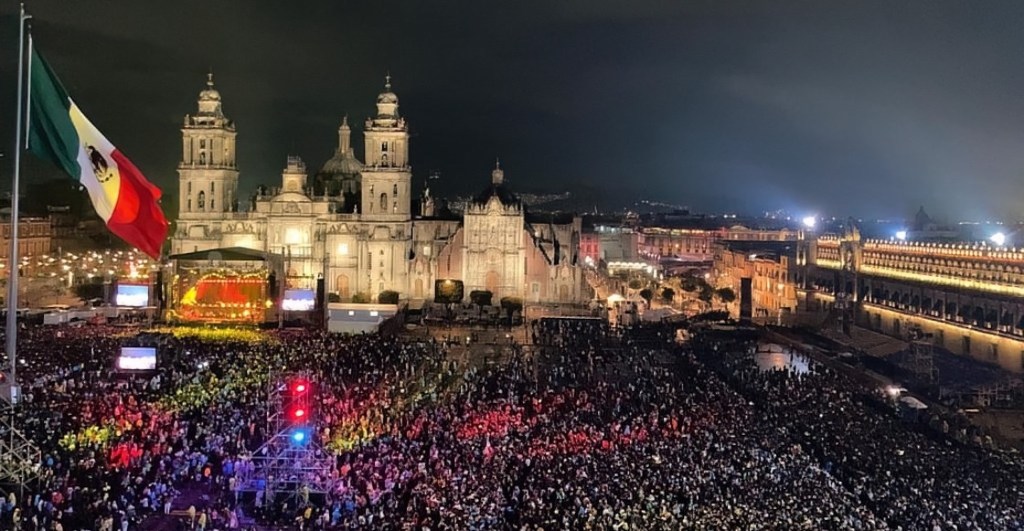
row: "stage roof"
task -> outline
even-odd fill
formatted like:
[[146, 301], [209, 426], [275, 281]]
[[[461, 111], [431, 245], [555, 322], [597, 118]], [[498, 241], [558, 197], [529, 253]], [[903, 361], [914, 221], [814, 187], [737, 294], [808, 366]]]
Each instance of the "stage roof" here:
[[183, 260], [206, 261], [214, 260], [227, 261], [266, 261], [272, 254], [242, 247], [230, 247], [228, 248], [210, 249], [210, 250], [176, 254], [169, 257], [170, 259]]

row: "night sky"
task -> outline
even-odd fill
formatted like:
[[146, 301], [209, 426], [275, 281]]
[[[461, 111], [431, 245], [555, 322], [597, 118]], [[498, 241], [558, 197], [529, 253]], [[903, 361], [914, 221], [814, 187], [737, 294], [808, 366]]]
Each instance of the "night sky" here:
[[[90, 119], [169, 195], [175, 195], [182, 115], [194, 112], [196, 97], [211, 67], [228, 116], [236, 121], [243, 193], [262, 183], [276, 185], [287, 154], [302, 155], [313, 173], [334, 152], [341, 115], [348, 113], [357, 127], [357, 153], [361, 151], [360, 129], [389, 70], [413, 135], [412, 161], [417, 184], [433, 169], [441, 172], [440, 193], [467, 193], [485, 186], [496, 155], [502, 159], [510, 185], [528, 191], [598, 190], [603, 208], [621, 206], [627, 199], [646, 198], [690, 206], [693, 210], [750, 212], [778, 208], [843, 216], [911, 216], [920, 204], [939, 220], [1022, 217], [1024, 196], [1024, 2], [865, 1], [706, 1], [518, 0], [514, 2], [393, 0], [387, 2], [214, 0], [42, 0], [30, 2], [37, 45]], [[2, 16], [3, 180], [10, 174], [16, 32], [15, 2], [3, 0]], [[27, 165], [28, 180], [54, 176], [52, 168], [37, 162]]]

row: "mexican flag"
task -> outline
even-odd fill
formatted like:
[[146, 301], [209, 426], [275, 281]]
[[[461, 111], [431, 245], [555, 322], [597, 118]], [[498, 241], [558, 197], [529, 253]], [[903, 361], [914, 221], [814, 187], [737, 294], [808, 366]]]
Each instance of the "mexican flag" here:
[[100, 133], [68, 95], [48, 64], [33, 50], [31, 61], [28, 149], [39, 157], [50, 160], [86, 188], [96, 212], [105, 222], [109, 230], [123, 240], [157, 260], [168, 231], [168, 224], [158, 203], [162, 192], [147, 180], [137, 168]]

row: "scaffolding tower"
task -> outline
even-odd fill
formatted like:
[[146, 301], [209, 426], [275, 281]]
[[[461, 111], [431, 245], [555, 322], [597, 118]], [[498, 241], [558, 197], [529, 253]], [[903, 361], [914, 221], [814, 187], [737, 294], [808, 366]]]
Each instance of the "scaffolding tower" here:
[[919, 382], [932, 386], [938, 384], [938, 369], [934, 363], [934, 348], [931, 334], [924, 334], [918, 328], [910, 332], [910, 350], [905, 360], [904, 367], [914, 375]]
[[[268, 501], [296, 498], [302, 503], [308, 503], [310, 496], [322, 496], [332, 491], [336, 481], [333, 472], [336, 467], [336, 458], [322, 446], [319, 440], [315, 414], [317, 385], [309, 374], [301, 373], [271, 375], [267, 406], [268, 433], [272, 434], [267, 441], [252, 454], [251, 462], [243, 474], [238, 488], [241, 493], [254, 493]], [[297, 386], [306, 386], [300, 393], [296, 391]]]
[[38, 478], [41, 462], [41, 452], [21, 431], [16, 428], [16, 419], [14, 405], [7, 400], [0, 399], [0, 485], [14, 486], [22, 493], [25, 486]]

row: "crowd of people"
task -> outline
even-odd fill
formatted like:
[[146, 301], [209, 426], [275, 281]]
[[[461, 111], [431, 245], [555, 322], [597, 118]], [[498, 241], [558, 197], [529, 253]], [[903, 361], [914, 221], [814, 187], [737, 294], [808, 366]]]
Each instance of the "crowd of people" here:
[[[153, 374], [126, 376], [115, 372], [113, 358], [129, 338], [124, 330], [97, 326], [60, 330], [29, 328], [20, 339], [25, 399], [17, 409], [17, 426], [43, 451], [37, 480], [24, 495], [10, 489], [0, 503], [0, 528], [33, 530], [234, 529], [259, 521], [293, 529], [476, 530], [819, 530], [1024, 530], [1024, 462], [1020, 457], [928, 425], [907, 423], [876, 389], [814, 362], [808, 372], [762, 370], [750, 357], [757, 340], [724, 333], [699, 333], [680, 345], [673, 328], [654, 324], [618, 332], [592, 319], [545, 319], [529, 324], [529, 345], [504, 344], [500, 363], [475, 363], [472, 357], [455, 359], [444, 342], [375, 336], [331, 336], [318, 332], [166, 333], [145, 338], [160, 349], [160, 368]], [[253, 457], [273, 434], [267, 420], [268, 396], [282, 379], [301, 372], [316, 382], [316, 442], [331, 456], [326, 487], [274, 494], [250, 489], [260, 472]]]

